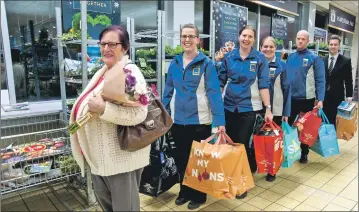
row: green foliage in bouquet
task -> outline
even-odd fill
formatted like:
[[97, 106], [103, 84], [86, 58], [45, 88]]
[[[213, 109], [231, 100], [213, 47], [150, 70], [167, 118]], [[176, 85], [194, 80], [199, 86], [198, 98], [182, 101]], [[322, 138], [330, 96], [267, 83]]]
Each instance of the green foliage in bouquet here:
[[69, 156], [61, 156], [58, 161], [58, 163], [62, 173], [65, 174], [76, 173], [80, 171], [80, 167], [77, 164], [73, 156], [67, 155]]

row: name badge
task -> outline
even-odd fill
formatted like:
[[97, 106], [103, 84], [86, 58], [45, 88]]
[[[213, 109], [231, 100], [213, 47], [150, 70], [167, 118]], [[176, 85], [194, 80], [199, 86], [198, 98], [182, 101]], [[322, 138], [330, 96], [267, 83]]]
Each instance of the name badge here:
[[269, 68], [269, 75], [272, 79], [273, 78], [275, 74], [276, 68]]
[[195, 76], [199, 76], [200, 74], [200, 68], [198, 67], [194, 67], [192, 70], [192, 75]]
[[255, 72], [256, 70], [257, 61], [250, 61], [250, 70], [251, 72]]
[[307, 67], [308, 65], [308, 59], [303, 59], [303, 67]]

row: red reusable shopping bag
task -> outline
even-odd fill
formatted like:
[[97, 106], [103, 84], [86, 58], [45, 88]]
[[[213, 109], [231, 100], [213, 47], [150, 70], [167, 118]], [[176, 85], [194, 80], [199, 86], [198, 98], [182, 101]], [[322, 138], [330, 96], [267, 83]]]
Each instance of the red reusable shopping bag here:
[[256, 160], [258, 169], [258, 173], [268, 173], [272, 175], [276, 174], [281, 166], [283, 159], [283, 134], [282, 129], [278, 125], [273, 122], [265, 122], [261, 129], [254, 137], [253, 142], [254, 140], [255, 156]]
[[299, 141], [304, 144], [308, 145], [310, 147], [317, 141], [319, 128], [321, 125], [322, 121], [321, 117], [318, 116], [318, 110], [316, 107], [315, 109], [309, 112], [305, 113], [301, 113], [298, 118], [294, 123], [294, 127], [295, 126], [298, 128], [299, 136]]

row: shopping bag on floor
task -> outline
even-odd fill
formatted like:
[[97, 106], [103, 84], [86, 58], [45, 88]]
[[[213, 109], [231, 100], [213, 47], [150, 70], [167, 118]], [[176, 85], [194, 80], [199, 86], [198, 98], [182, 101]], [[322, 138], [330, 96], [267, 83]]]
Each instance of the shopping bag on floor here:
[[282, 167], [287, 168], [288, 168], [292, 165], [294, 161], [299, 160], [301, 156], [300, 141], [299, 143], [298, 133], [297, 129], [295, 127], [291, 127], [287, 122], [283, 121], [282, 123], [283, 137], [283, 158]]
[[172, 156], [172, 152], [174, 147], [171, 144], [170, 135], [166, 134], [151, 144], [150, 165], [145, 167], [142, 173], [139, 191], [144, 194], [151, 196], [156, 197], [167, 191], [174, 185], [180, 182], [180, 176], [177, 170], [177, 167], [174, 160]]
[[301, 113], [293, 125], [296, 126], [299, 132], [299, 141], [304, 144], [308, 145], [310, 147], [315, 143], [318, 137], [318, 132], [320, 125], [321, 127], [322, 120], [318, 115], [318, 109], [316, 108], [311, 111], [306, 113]]
[[[234, 143], [225, 133], [221, 132], [216, 134], [201, 142], [193, 141], [189, 158], [183, 182], [184, 185], [205, 193], [209, 194], [214, 197], [220, 199], [234, 199], [236, 195], [240, 195], [254, 186], [253, 178], [250, 170], [245, 148], [243, 144]], [[208, 143], [218, 134], [218, 137], [215, 144]]]
[[260, 131], [254, 136], [254, 140], [255, 156], [257, 164], [258, 169], [258, 173], [268, 173], [272, 175], [275, 175], [279, 169], [283, 160], [283, 133], [281, 128], [274, 122], [265, 122]]
[[317, 142], [316, 142], [312, 145], [311, 150], [324, 157], [327, 157], [339, 154], [339, 147], [337, 139], [336, 132], [334, 125], [329, 123], [328, 119], [327, 118], [322, 109], [320, 109], [319, 112], [320, 115], [323, 120], [322, 124], [319, 129], [319, 134]]
[[358, 126], [357, 119], [358, 121], [357, 115], [358, 117], [357, 109], [356, 111], [353, 118], [349, 119], [344, 118], [340, 116], [337, 116], [336, 119], [337, 139], [343, 139], [347, 141], [348, 141], [352, 138], [353, 138], [357, 130]]

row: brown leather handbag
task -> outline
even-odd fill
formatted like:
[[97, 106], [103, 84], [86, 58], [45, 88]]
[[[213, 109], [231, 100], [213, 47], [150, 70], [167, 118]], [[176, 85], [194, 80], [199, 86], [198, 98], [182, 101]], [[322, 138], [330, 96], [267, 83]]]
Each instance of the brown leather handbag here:
[[137, 125], [133, 126], [122, 126], [118, 125], [118, 136], [121, 150], [131, 151], [136, 151], [145, 147], [149, 145], [165, 134], [171, 127], [173, 123], [173, 120], [157, 97], [156, 98], [152, 93], [152, 97], [148, 106], [148, 113], [146, 119], [141, 123]]

